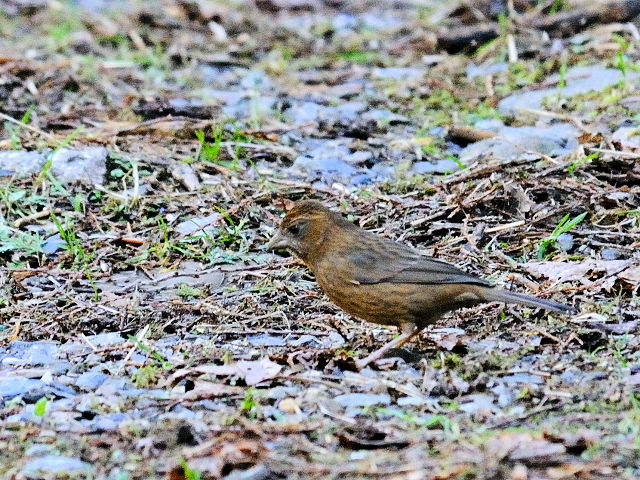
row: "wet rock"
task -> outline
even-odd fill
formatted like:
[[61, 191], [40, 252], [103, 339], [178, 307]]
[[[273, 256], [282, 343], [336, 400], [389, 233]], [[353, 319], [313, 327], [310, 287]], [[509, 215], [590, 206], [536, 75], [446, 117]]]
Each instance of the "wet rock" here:
[[104, 383], [110, 376], [106, 374], [98, 371], [91, 371], [83, 373], [79, 376], [75, 383], [77, 387], [87, 390], [94, 390]]
[[365, 103], [356, 101], [350, 101], [342, 103], [336, 107], [335, 106], [331, 112], [336, 116], [333, 118], [337, 118], [339, 123], [343, 124], [352, 122], [358, 119], [361, 113], [367, 110], [368, 107]]
[[101, 396], [110, 397], [120, 395], [125, 393], [131, 390], [131, 383], [126, 379], [122, 378], [118, 378], [108, 377], [96, 390], [96, 394]]
[[348, 30], [352, 30], [357, 27], [359, 22], [358, 17], [352, 14], [348, 13], [340, 13], [331, 19], [332, 28], [336, 31]]
[[23, 396], [27, 394], [31, 394], [42, 391], [46, 386], [42, 380], [36, 379], [32, 379], [16, 376], [0, 376], [0, 398], [8, 399], [17, 396]]
[[[499, 102], [498, 108], [501, 113], [507, 115], [515, 115], [520, 109], [540, 109], [545, 98], [555, 95], [567, 98], [579, 94], [602, 90], [609, 86], [615, 85], [626, 78], [619, 69], [607, 68], [600, 66], [580, 66], [569, 69], [565, 75], [566, 85], [562, 87], [557, 87], [538, 90], [531, 90], [509, 96]], [[640, 74], [636, 72], [627, 72], [626, 81], [637, 78]], [[548, 81], [560, 81], [560, 75], [549, 77]]]
[[342, 346], [346, 343], [344, 338], [338, 332], [334, 331], [330, 331], [327, 337], [324, 338], [322, 342], [324, 348], [336, 348]]
[[389, 30], [401, 28], [406, 24], [405, 19], [388, 14], [382, 15], [371, 12], [364, 12], [359, 16], [362, 23], [362, 27], [373, 30]]
[[203, 98], [217, 101], [217, 102], [229, 105], [233, 105], [238, 103], [242, 100], [247, 97], [246, 93], [241, 91], [217, 90], [218, 89], [205, 88], [207, 89], [202, 89], [196, 92], [196, 94]]
[[531, 126], [517, 127], [504, 127], [497, 132], [499, 136], [509, 142], [516, 145], [521, 148], [526, 150], [551, 156], [558, 156], [567, 154], [576, 149], [579, 145], [577, 137], [580, 133], [573, 125], [566, 123], [559, 123], [549, 127], [535, 127]]
[[287, 343], [294, 346], [307, 345], [316, 348], [335, 348], [344, 345], [345, 341], [339, 333], [332, 331], [326, 336], [316, 336], [305, 334], [294, 340], [288, 341]]
[[17, 365], [26, 366], [47, 365], [55, 358], [59, 347], [57, 343], [44, 341], [34, 342], [12, 341], [7, 356], [2, 361], [2, 365]]
[[356, 393], [338, 395], [335, 399], [342, 407], [360, 407], [378, 405], [389, 405], [391, 402], [391, 397], [387, 394], [378, 394]]
[[126, 0], [74, 0], [78, 7], [95, 15], [99, 13], [110, 9], [117, 8], [120, 13], [129, 12], [133, 10], [131, 3]]
[[44, 444], [36, 444], [29, 447], [25, 452], [25, 457], [39, 457], [47, 455], [51, 453], [53, 449], [53, 446]]
[[279, 400], [283, 399], [287, 397], [296, 397], [300, 393], [298, 389], [294, 387], [282, 386], [277, 386], [270, 388], [267, 392], [267, 398], [275, 400]]
[[251, 70], [241, 79], [240, 86], [245, 89], [255, 89], [261, 92], [275, 88], [275, 84], [273, 80], [261, 70]]
[[307, 345], [316, 348], [322, 347], [321, 342], [316, 336], [305, 334], [296, 339], [289, 342], [290, 345], [296, 346]]
[[571, 367], [563, 371], [559, 378], [565, 383], [569, 385], [579, 385], [582, 381], [584, 376], [582, 371], [575, 367]]
[[80, 458], [58, 456], [52, 455], [47, 455], [29, 461], [22, 470], [21, 475], [27, 478], [32, 479], [55, 476], [62, 475], [66, 477], [72, 477], [78, 475], [90, 475], [93, 470], [90, 464], [83, 462]]
[[567, 154], [576, 149], [579, 145], [577, 138], [579, 134], [578, 130], [570, 124], [558, 124], [551, 127], [503, 127], [498, 130], [498, 136], [473, 143], [462, 150], [459, 156], [461, 162], [466, 165], [489, 158], [495, 159], [502, 162], [506, 162], [523, 159], [537, 159], [541, 154], [554, 157]]

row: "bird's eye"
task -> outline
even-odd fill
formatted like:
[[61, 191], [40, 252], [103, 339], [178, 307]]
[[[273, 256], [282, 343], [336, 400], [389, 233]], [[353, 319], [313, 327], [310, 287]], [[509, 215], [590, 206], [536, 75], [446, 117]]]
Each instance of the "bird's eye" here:
[[299, 235], [301, 229], [299, 224], [292, 224], [288, 229], [288, 230], [291, 234], [295, 236]]

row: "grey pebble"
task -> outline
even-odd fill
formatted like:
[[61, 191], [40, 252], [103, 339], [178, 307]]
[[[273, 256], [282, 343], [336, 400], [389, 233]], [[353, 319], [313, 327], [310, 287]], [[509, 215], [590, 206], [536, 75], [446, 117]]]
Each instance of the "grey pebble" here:
[[110, 376], [106, 374], [98, 371], [89, 371], [80, 375], [74, 384], [78, 387], [87, 390], [93, 390], [97, 388], [105, 382]]
[[349, 393], [337, 396], [335, 399], [342, 407], [359, 407], [377, 405], [381, 404], [384, 405], [389, 405], [391, 401], [390, 395], [386, 394]]
[[78, 458], [47, 455], [29, 461], [25, 466], [22, 473], [26, 478], [40, 478], [45, 474], [64, 474], [68, 476], [75, 474], [88, 474], [92, 472], [92, 467]]

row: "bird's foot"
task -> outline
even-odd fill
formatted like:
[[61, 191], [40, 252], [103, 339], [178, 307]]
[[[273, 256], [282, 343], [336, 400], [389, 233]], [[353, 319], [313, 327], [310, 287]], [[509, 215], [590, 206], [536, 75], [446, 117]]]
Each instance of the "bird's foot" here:
[[414, 337], [420, 333], [421, 329], [416, 329], [411, 332], [403, 333], [386, 344], [371, 353], [365, 358], [356, 360], [356, 366], [360, 371], [371, 363], [376, 361], [383, 357], [389, 350], [400, 347], [409, 341]]

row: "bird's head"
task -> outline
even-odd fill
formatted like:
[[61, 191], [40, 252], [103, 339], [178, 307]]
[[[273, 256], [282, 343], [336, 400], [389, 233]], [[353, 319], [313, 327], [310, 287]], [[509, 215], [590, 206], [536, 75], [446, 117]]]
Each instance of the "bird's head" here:
[[323, 243], [327, 240], [331, 228], [338, 228], [345, 224], [353, 226], [338, 214], [330, 210], [319, 202], [310, 200], [296, 203], [287, 213], [278, 230], [267, 246], [269, 250], [286, 248], [293, 252], [306, 263], [321, 251]]

